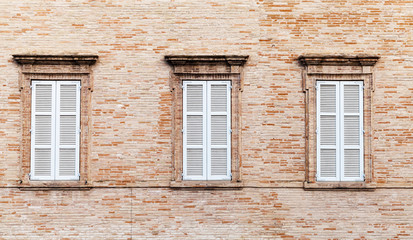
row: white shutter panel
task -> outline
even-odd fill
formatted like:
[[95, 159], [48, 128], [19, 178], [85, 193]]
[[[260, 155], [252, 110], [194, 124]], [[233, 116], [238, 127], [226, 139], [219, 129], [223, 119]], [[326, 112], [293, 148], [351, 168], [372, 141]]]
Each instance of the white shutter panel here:
[[317, 84], [317, 181], [338, 181], [339, 179], [339, 135], [338, 129], [339, 125], [339, 95], [338, 82], [318, 81]]
[[80, 110], [80, 82], [76, 81], [61, 81], [57, 83], [57, 100], [56, 133], [56, 180], [79, 180], [79, 156]]
[[341, 181], [363, 181], [363, 126], [363, 95], [362, 82], [347, 82], [340, 82], [341, 94], [341, 103], [342, 107], [341, 116], [341, 155], [342, 160], [341, 163]]
[[206, 180], [206, 81], [184, 81], [183, 86], [183, 162], [183, 180]]
[[231, 163], [230, 159], [231, 153], [231, 135], [230, 131], [231, 127], [230, 90], [230, 81], [209, 81], [207, 85], [207, 94], [208, 98], [207, 109], [208, 114], [207, 118], [208, 146], [207, 152], [208, 162], [208, 180], [231, 180]]
[[54, 149], [55, 135], [54, 133], [55, 125], [54, 119], [55, 115], [55, 103], [53, 100], [55, 97], [55, 82], [51, 81], [32, 81], [32, 105], [31, 136], [31, 180], [54, 180], [54, 164], [53, 157], [55, 153]]

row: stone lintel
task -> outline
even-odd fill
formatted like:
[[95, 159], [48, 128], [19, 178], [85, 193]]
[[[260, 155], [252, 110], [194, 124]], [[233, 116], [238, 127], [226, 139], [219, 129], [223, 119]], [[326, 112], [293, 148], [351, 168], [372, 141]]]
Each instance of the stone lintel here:
[[97, 61], [98, 57], [97, 55], [13, 55], [14, 61], [18, 63], [23, 65], [27, 64], [34, 65], [93, 65]]
[[184, 65], [191, 64], [189, 65], [208, 64], [228, 63], [231, 66], [239, 66], [244, 65], [248, 58], [248, 56], [242, 55], [167, 55], [166, 57], [165, 55], [165, 60], [175, 66]]
[[323, 56], [313, 55], [305, 55], [299, 57], [298, 60], [303, 66], [319, 65], [328, 66], [374, 66], [380, 57], [373, 55], [359, 55], [355, 56], [341, 55], [332, 56], [332, 55]]

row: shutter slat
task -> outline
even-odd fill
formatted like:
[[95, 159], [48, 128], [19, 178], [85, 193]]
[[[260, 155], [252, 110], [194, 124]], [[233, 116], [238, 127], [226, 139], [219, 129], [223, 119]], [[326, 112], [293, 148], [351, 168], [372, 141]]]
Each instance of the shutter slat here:
[[320, 118], [320, 144], [323, 145], [336, 145], [336, 134], [337, 130], [336, 121], [336, 116], [325, 115], [321, 115]]
[[211, 111], [214, 112], [226, 112], [227, 110], [227, 85], [211, 85]]
[[77, 85], [62, 85], [64, 84], [60, 85], [60, 112], [76, 112], [76, 97]]
[[214, 145], [227, 145], [227, 136], [228, 132], [227, 127], [227, 117], [226, 115], [224, 116], [211, 116], [211, 144]]
[[59, 151], [59, 176], [74, 176], [76, 173], [76, 149], [74, 148], [64, 149], [66, 148], [61, 148]]
[[52, 84], [34, 84], [35, 90], [35, 100], [36, 98], [35, 107], [35, 111], [38, 112], [52, 112]]
[[198, 149], [188, 148], [187, 151], [187, 162], [186, 166], [187, 166], [186, 172], [187, 170], [187, 175], [192, 176], [202, 176], [204, 172], [203, 165], [204, 167], [203, 158], [203, 149]]
[[203, 116], [194, 116], [188, 115], [187, 118], [187, 145], [203, 145]]
[[336, 168], [336, 149], [321, 149], [320, 152], [320, 171], [319, 173], [321, 178], [335, 178], [336, 176], [337, 169]]
[[357, 178], [361, 177], [360, 176], [360, 150], [358, 149], [345, 149], [344, 152], [344, 177]]
[[204, 100], [203, 91], [204, 86], [202, 85], [187, 85], [186, 89], [187, 93], [187, 112], [203, 112], [203, 102]]
[[76, 116], [71, 116], [63, 115], [61, 116], [60, 117], [60, 144], [63, 145], [76, 145], [76, 141], [77, 131]]
[[51, 149], [45, 149], [41, 148], [43, 149], [35, 149], [34, 158], [35, 156], [35, 162], [34, 175], [37, 177], [50, 177], [51, 175], [52, 168], [51, 167]]
[[211, 151], [211, 175], [227, 175], [227, 149], [220, 149], [212, 148]]
[[336, 113], [336, 99], [337, 95], [336, 90], [336, 85], [331, 85], [324, 84], [320, 85], [320, 112], [325, 113]]
[[344, 94], [344, 113], [359, 113], [359, 105], [360, 101], [359, 96], [359, 85], [344, 85], [344, 90], [343, 88]]
[[35, 120], [35, 144], [38, 145], [51, 145], [52, 129], [52, 123], [51, 118], [53, 117], [46, 115], [36, 115], [38, 116], [34, 116]]
[[344, 145], [359, 145], [360, 143], [360, 120], [359, 116], [344, 116]]

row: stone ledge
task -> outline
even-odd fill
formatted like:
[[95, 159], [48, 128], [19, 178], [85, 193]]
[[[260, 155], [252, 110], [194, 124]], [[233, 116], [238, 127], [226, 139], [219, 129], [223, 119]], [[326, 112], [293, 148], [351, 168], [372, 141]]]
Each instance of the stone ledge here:
[[37, 65], [93, 65], [97, 61], [98, 57], [97, 55], [13, 55], [14, 61], [22, 65], [26, 64]]
[[326, 191], [343, 190], [365, 191], [373, 191], [377, 188], [375, 183], [357, 182], [313, 182], [315, 183], [304, 182], [304, 190], [322, 190]]
[[241, 182], [221, 181], [171, 181], [170, 183], [170, 187], [173, 188], [223, 188], [243, 188], [243, 183]]
[[19, 187], [19, 190], [24, 191], [88, 191], [92, 189], [92, 187]]

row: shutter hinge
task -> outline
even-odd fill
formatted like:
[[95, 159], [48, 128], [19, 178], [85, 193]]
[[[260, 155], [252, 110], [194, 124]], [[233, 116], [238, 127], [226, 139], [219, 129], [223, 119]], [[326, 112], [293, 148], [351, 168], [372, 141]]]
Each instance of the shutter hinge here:
[[32, 129], [28, 130], [31, 132], [29, 133], [32, 133]]
[[365, 130], [361, 130], [363, 131], [363, 134], [365, 134]]
[[181, 132], [184, 133], [184, 129], [182, 129]]
[[78, 132], [81, 133], [81, 129], [78, 129]]
[[317, 90], [317, 85], [315, 85], [315, 89]]
[[32, 84], [30, 84], [30, 89], [32, 89]]
[[232, 133], [234, 131], [231, 129], [229, 129], [230, 133]]
[[318, 129], [317, 130], [316, 128], [315, 133], [318, 134]]
[[31, 173], [28, 173], [29, 179], [31, 179]]
[[230, 180], [231, 178], [231, 181], [233, 176], [231, 172], [230, 174]]
[[184, 85], [180, 85], [181, 88], [184, 89]]
[[229, 88], [232, 89], [232, 85], [229, 85]]
[[81, 90], [82, 86], [80, 84], [79, 86], [79, 90]]
[[363, 180], [367, 179], [365, 177], [365, 173], [363, 173]]

